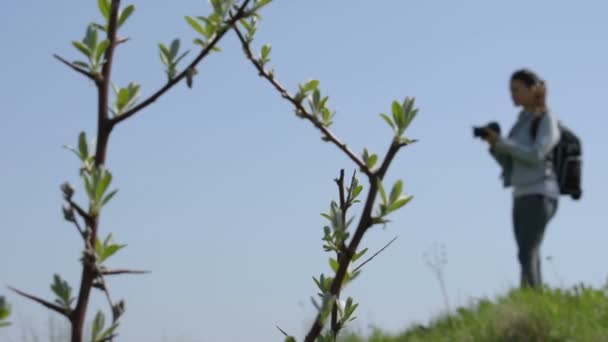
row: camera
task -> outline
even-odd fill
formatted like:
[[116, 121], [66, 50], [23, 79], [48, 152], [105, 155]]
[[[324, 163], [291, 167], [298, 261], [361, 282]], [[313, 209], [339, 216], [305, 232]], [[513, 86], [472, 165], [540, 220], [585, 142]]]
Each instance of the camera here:
[[473, 137], [476, 138], [484, 138], [488, 135], [487, 134], [486, 130], [488, 129], [493, 131], [500, 135], [501, 129], [500, 130], [500, 125], [496, 122], [491, 122], [484, 126], [477, 126], [473, 127]]

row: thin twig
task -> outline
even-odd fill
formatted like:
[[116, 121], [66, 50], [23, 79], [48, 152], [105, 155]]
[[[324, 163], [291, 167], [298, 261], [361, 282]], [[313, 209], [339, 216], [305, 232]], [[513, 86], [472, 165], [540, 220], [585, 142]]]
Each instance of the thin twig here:
[[304, 108], [304, 106], [299, 102], [275, 79], [274, 75], [272, 75], [267, 71], [259, 60], [255, 58], [251, 49], [250, 44], [245, 38], [237, 26], [234, 26], [234, 30], [239, 39], [240, 40], [246, 56], [252, 63], [258, 71], [260, 75], [273, 85], [276, 90], [280, 93], [282, 97], [294, 105], [297, 110], [302, 113], [303, 117], [307, 119], [317, 128], [321, 131], [325, 139], [331, 142], [341, 150], [367, 175], [371, 175], [371, 171], [363, 161], [342, 142], [326, 127]]
[[74, 208], [76, 211], [82, 218], [85, 222], [85, 224], [90, 225], [93, 221], [93, 217], [86, 211], [75, 202], [71, 199], [66, 199], [66, 200], [70, 206]]
[[287, 337], [289, 336], [285, 331], [278, 326], [275, 326], [277, 329]]
[[[347, 199], [345, 199], [344, 182], [344, 169], [341, 169], [339, 178], [334, 180], [338, 187], [340, 206], [341, 215], [342, 223], [346, 226], [346, 213], [348, 206]], [[336, 301], [333, 305], [332, 309], [331, 318], [331, 329], [334, 336], [335, 341], [341, 328], [338, 322], [338, 302], [340, 295], [340, 290], [335, 295]], [[337, 263], [340, 263], [345, 256], [346, 248], [343, 240], [340, 246], [340, 250], [336, 252]]]
[[8, 288], [13, 291], [20, 295], [36, 302], [44, 306], [49, 309], [58, 313], [64, 316], [70, 320], [70, 316], [68, 312], [63, 308], [57, 305], [40, 298], [30, 294], [26, 293], [15, 288], [9, 286]]
[[251, 0], [245, 0], [239, 8], [234, 16], [226, 23], [226, 27], [218, 33], [190, 64], [180, 73], [166, 84], [145, 100], [132, 108], [120, 116], [115, 117], [110, 120], [110, 126], [114, 126], [134, 115], [154, 102], [166, 92], [186, 77], [190, 71], [196, 67], [202, 59], [206, 57], [214, 48], [230, 28], [236, 26], [237, 21], [247, 16], [245, 10], [250, 1]]
[[77, 219], [74, 216], [74, 220], [72, 220], [75, 226], [82, 238], [86, 241], [86, 237], [85, 232], [81, 227]]
[[97, 81], [94, 75], [88, 71], [84, 69], [77, 66], [58, 55], [54, 54], [53, 56], [58, 60], [75, 71], [83, 75], [93, 81]]
[[360, 269], [366, 264], [369, 262], [382, 252], [392, 244], [398, 237], [397, 236], [394, 238], [386, 245], [365, 261], [360, 265], [353, 270], [353, 273], [357, 272]]
[[114, 275], [133, 274], [146, 274], [150, 273], [150, 271], [142, 270], [130, 270], [124, 269], [110, 270], [106, 270], [102, 269], [100, 272], [101, 275], [106, 276]]

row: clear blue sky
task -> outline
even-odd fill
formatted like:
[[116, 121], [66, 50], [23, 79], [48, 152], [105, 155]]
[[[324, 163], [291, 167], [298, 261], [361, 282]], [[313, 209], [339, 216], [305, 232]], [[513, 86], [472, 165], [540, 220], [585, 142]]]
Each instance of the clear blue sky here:
[[[362, 242], [374, 252], [395, 236], [400, 238], [384, 253], [367, 266], [362, 276], [343, 292], [361, 303], [353, 327], [367, 333], [371, 324], [396, 333], [413, 322], [426, 322], [444, 308], [438, 283], [421, 255], [440, 242], [447, 247], [446, 284], [452, 306], [466, 304], [471, 298], [499, 295], [518, 283], [518, 267], [510, 217], [510, 192], [501, 188], [498, 169], [481, 142], [472, 138], [470, 126], [496, 119], [506, 128], [517, 116], [507, 91], [510, 73], [520, 67], [531, 67], [548, 81], [550, 108], [584, 140], [584, 199], [578, 203], [562, 197], [558, 214], [548, 229], [541, 255], [554, 257], [551, 264], [544, 262], [544, 277], [551, 286], [569, 286], [582, 281], [599, 287], [605, 283], [608, 234], [605, 221], [608, 166], [605, 149], [608, 44], [606, 40], [608, 5], [605, 1], [461, 1], [457, 2], [277, 0], [265, 9], [255, 46], [270, 42], [277, 78], [293, 91], [298, 83], [317, 77], [337, 114], [333, 131], [357, 152], [367, 148], [383, 155], [390, 140], [390, 130], [377, 114], [388, 111], [392, 100], [414, 95], [421, 110], [408, 135], [421, 141], [398, 155], [387, 177], [388, 184], [400, 178], [416, 200], [394, 216], [386, 229], [374, 228]], [[295, 118], [291, 107], [259, 77], [243, 56], [233, 34], [221, 43], [223, 50], [202, 63], [193, 91], [182, 85], [112, 133], [108, 162], [120, 192], [103, 213], [101, 234], [114, 233], [117, 241], [130, 245], [109, 262], [109, 266], [151, 269], [150, 275], [109, 279], [113, 297], [128, 299], [119, 341], [158, 341], [183, 337], [185, 341], [281, 341], [276, 325], [301, 338], [315, 314], [309, 298], [317, 292], [311, 276], [330, 271], [321, 241], [324, 220], [320, 215], [337, 195], [333, 179], [342, 167], [350, 174], [355, 166], [334, 146], [321, 142], [319, 133], [307, 122]], [[50, 57], [54, 52], [72, 60], [80, 56], [69, 41], [82, 38], [87, 23], [100, 17], [94, 0], [82, 1], [14, 1], [6, 4], [4, 18], [0, 23], [2, 80], [0, 94], [2, 122], [0, 126], [0, 283], [51, 298], [49, 284], [56, 271], [78, 288], [80, 241], [74, 229], [62, 220], [59, 185], [66, 180], [79, 185], [77, 159], [60, 146], [75, 143], [80, 129], [95, 134], [95, 87]], [[131, 81], [141, 82], [144, 95], [156, 89], [164, 80], [156, 44], [179, 36], [187, 47], [195, 36], [182, 17], [209, 13], [208, 2], [192, 0], [161, 2], [134, 0], [137, 10], [121, 32], [132, 40], [118, 49], [114, 81], [122, 86]], [[34, 329], [44, 335], [49, 312], [4, 290], [14, 305], [16, 326], [0, 332], [0, 338], [18, 340], [22, 330]], [[107, 309], [102, 296], [97, 292], [91, 307]]]

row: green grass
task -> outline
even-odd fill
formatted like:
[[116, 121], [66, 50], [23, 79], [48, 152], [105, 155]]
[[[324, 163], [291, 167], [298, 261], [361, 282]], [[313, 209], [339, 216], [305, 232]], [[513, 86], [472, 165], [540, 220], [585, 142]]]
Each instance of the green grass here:
[[608, 295], [606, 289], [595, 289], [580, 285], [568, 290], [545, 288], [539, 291], [529, 290], [513, 290], [494, 301], [482, 300], [468, 307], [459, 308], [453, 313], [438, 318], [426, 327], [419, 326], [410, 328], [401, 334], [394, 336], [388, 335], [377, 330], [367, 339], [354, 335], [344, 336], [342, 342], [368, 342], [469, 341], [507, 342], [514, 341], [550, 341], [554, 342], [579, 341], [588, 341], [593, 342], [608, 341]]

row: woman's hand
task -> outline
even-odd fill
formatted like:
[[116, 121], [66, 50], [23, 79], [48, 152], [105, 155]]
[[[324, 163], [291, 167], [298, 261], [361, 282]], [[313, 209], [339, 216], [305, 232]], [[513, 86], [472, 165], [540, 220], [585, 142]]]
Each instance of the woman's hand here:
[[487, 128], [485, 128], [486, 135], [482, 138], [486, 141], [487, 141], [492, 148], [495, 146], [498, 141], [500, 137], [498, 133], [495, 131], [491, 129]]

